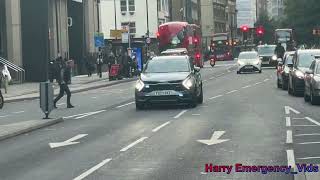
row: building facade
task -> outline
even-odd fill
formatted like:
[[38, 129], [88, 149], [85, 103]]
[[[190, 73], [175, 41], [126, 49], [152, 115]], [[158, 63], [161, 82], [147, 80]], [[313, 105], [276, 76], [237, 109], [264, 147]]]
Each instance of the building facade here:
[[284, 13], [284, 0], [270, 0], [267, 2], [268, 14], [269, 18], [273, 19], [278, 20], [283, 17]]
[[50, 59], [56, 58], [60, 55], [66, 59], [72, 58], [81, 67], [82, 58], [87, 53], [95, 53], [97, 50], [94, 45], [94, 33], [99, 31], [98, 15], [99, 9], [99, 0], [10, 0], [0, 0], [0, 56], [23, 68], [25, 71], [27, 81], [45, 81], [48, 73], [48, 63]]
[[185, 21], [191, 23], [200, 25], [201, 18], [201, 14], [200, 7], [201, 9], [200, 3], [201, 5], [201, 0], [171, 0], [170, 7], [171, 21]]
[[260, 16], [263, 15], [267, 15], [268, 13], [267, 8], [267, 4], [268, 0], [257, 0], [257, 18], [258, 20]]

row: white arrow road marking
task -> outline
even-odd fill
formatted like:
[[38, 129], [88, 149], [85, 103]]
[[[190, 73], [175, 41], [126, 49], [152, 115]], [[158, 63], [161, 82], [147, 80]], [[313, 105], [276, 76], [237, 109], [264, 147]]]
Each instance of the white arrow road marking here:
[[239, 90], [233, 90], [228, 92], [225, 94], [230, 94], [238, 91]]
[[287, 130], [286, 143], [288, 144], [293, 143], [292, 136], [292, 130]]
[[286, 117], [286, 127], [290, 127], [291, 125], [291, 121], [290, 117]]
[[300, 114], [300, 112], [296, 110], [289, 106], [285, 106], [285, 112], [286, 114], [290, 114], [290, 111], [294, 112], [296, 114]]
[[56, 148], [66, 146], [77, 144], [81, 143], [79, 142], [73, 142], [80, 139], [88, 135], [89, 134], [80, 134], [72, 138], [62, 142], [54, 143], [49, 143], [50, 148]]
[[224, 131], [215, 131], [210, 139], [204, 140], [196, 140], [199, 142], [210, 146], [211, 145], [217, 144], [231, 140], [229, 139], [218, 139], [226, 132]]
[[149, 137], [143, 137], [130, 144], [126, 147], [123, 148], [119, 151], [124, 152], [131, 148], [137, 144], [144, 141], [144, 140], [148, 138]]
[[320, 126], [320, 123], [313, 119], [309, 117], [306, 117], [304, 118], [311, 122], [317, 125], [318, 126]]
[[82, 174], [72, 180], [81, 180], [85, 178], [97, 170], [102, 167], [106, 164], [112, 160], [113, 159], [105, 159], [105, 160], [98, 164]]
[[97, 114], [103, 112], [107, 111], [105, 110], [99, 110], [101, 111], [92, 112], [85, 114], [81, 116], [75, 118], [75, 119], [79, 119], [89, 116]]

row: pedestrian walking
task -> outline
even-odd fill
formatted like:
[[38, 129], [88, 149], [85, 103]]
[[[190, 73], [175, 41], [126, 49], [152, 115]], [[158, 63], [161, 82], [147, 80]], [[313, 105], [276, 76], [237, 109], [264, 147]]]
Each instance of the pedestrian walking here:
[[54, 107], [57, 108], [56, 104], [64, 95], [65, 92], [67, 95], [67, 108], [71, 108], [75, 107], [71, 104], [71, 93], [67, 83], [69, 78], [67, 75], [69, 75], [66, 73], [68, 66], [67, 68], [66, 62], [61, 61], [59, 65], [59, 76], [57, 78], [59, 84], [60, 90], [59, 94], [54, 101]]
[[85, 64], [88, 76], [89, 77], [93, 76], [92, 75], [93, 70], [94, 72], [94, 67], [90, 60], [90, 59], [85, 56], [84, 59]]
[[96, 61], [97, 67], [97, 74], [101, 79], [102, 77], [102, 70], [103, 60], [102, 55], [98, 55], [97, 62]]
[[2, 78], [3, 86], [5, 90], [6, 95], [8, 91], [9, 82], [11, 81], [11, 76], [9, 71], [6, 65], [4, 63], [2, 73]]

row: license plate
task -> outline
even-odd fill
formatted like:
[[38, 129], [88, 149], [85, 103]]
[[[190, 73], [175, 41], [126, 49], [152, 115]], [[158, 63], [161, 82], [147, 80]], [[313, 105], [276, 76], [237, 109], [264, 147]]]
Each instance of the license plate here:
[[269, 64], [269, 61], [262, 61], [262, 64]]
[[174, 92], [172, 91], [155, 91], [154, 94], [156, 96], [167, 96], [174, 95]]
[[253, 66], [245, 66], [245, 69], [253, 69]]
[[217, 55], [217, 58], [223, 58], [225, 56], [223, 55]]

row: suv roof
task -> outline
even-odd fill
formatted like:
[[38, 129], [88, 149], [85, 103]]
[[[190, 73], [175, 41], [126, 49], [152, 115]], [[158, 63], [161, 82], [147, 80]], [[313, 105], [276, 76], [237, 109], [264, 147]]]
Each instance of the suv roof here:
[[189, 59], [187, 55], [179, 55], [175, 56], [174, 55], [170, 56], [161, 56], [153, 57], [152, 60], [161, 60], [176, 59], [184, 59], [188, 60]]

